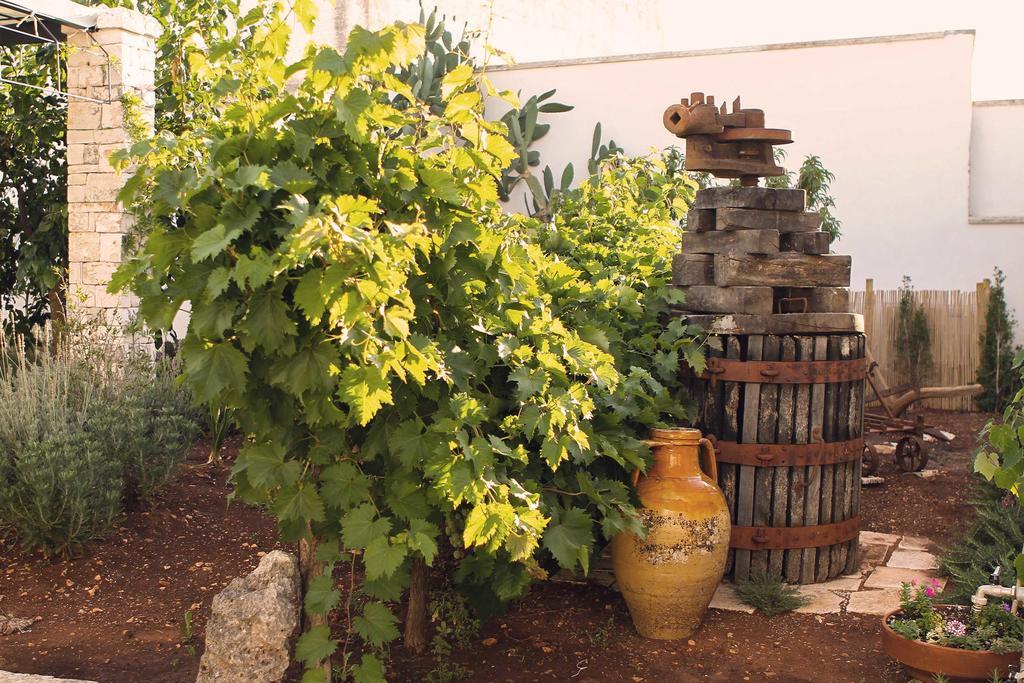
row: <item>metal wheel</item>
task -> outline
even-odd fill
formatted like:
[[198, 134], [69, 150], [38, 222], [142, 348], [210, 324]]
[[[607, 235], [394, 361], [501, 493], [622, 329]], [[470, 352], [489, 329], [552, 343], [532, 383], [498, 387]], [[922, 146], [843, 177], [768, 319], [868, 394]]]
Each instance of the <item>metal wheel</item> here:
[[926, 445], [918, 437], [910, 435], [900, 439], [897, 444], [895, 453], [896, 463], [899, 469], [904, 472], [910, 472], [921, 471], [926, 465], [928, 461], [928, 453]]
[[879, 469], [881, 462], [880, 456], [876, 448], [871, 445], [865, 444], [862, 456], [862, 476], [868, 476], [872, 475]]

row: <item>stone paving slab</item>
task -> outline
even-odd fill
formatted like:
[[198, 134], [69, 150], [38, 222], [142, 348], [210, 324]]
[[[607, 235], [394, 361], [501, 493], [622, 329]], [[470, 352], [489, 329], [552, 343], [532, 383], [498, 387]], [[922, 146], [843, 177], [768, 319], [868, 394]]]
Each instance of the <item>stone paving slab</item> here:
[[862, 545], [860, 550], [861, 554], [859, 568], [862, 574], [869, 572], [874, 569], [877, 565], [884, 564], [886, 558], [892, 546], [886, 545]]
[[867, 531], [861, 531], [859, 535], [859, 543], [865, 545], [882, 545], [891, 546], [896, 544], [900, 541], [901, 536], [894, 534], [889, 534]]
[[[864, 583], [864, 589], [879, 588], [899, 588], [903, 582], [909, 583], [915, 581], [927, 584], [933, 577], [931, 573], [925, 571], [885, 566], [878, 566], [871, 574]], [[939, 579], [941, 587], [945, 587], [945, 579]]]
[[[860, 534], [861, 555], [860, 560], [860, 573], [845, 575], [827, 582], [797, 586], [798, 593], [806, 598], [806, 604], [794, 611], [801, 613], [818, 614], [836, 614], [844, 612], [877, 615], [883, 615], [899, 607], [899, 589], [902, 583], [916, 582], [920, 585], [931, 585], [933, 580], [938, 582], [937, 589], [941, 591], [946, 585], [946, 579], [935, 579], [934, 572], [938, 565], [937, 557], [927, 550], [934, 546], [928, 538], [865, 531]], [[721, 584], [715, 594], [710, 606], [716, 609], [752, 613], [756, 610], [742, 601], [731, 584]]]
[[900, 602], [898, 589], [887, 588], [885, 589], [860, 591], [851, 594], [845, 610], [849, 613], [883, 615], [898, 608]]
[[843, 602], [846, 600], [846, 596], [825, 588], [824, 584], [801, 586], [799, 592], [806, 600], [806, 604], [793, 611], [798, 613], [829, 614], [841, 612]]
[[887, 563], [888, 567], [902, 568], [920, 570], [934, 570], [938, 568], [938, 562], [936, 557], [930, 553], [922, 551], [897, 549], [892, 555]]
[[814, 587], [820, 588], [825, 590], [840, 591], [855, 591], [861, 589], [862, 577], [857, 576], [855, 577], [841, 577], [819, 584], [813, 584]]
[[918, 551], [928, 551], [931, 549], [932, 543], [928, 538], [912, 536], [903, 536], [899, 543], [899, 549], [903, 550]]
[[752, 606], [748, 605], [742, 601], [736, 593], [735, 589], [731, 584], [720, 584], [713, 597], [709, 606], [710, 608], [751, 614], [756, 610]]

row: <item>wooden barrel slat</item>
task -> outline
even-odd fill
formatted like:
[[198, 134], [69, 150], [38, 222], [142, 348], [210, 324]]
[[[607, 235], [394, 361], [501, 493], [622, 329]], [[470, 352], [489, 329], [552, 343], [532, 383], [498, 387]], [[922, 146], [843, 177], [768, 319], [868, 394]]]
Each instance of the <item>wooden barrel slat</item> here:
[[[791, 474], [794, 468], [788, 467], [773, 468], [773, 487], [771, 525], [775, 527], [786, 527], [790, 525], [789, 518], [791, 483]], [[779, 385], [778, 416], [776, 442], [783, 444], [793, 444], [793, 430], [795, 385]], [[785, 558], [792, 552], [781, 550], [770, 550], [769, 555], [769, 572], [776, 576], [785, 577]], [[781, 339], [781, 347], [780, 360], [785, 361], [796, 361], [796, 343], [794, 337], [786, 336]]]
[[[795, 444], [844, 442], [862, 436], [863, 380], [799, 384], [763, 383], [697, 379], [693, 384], [698, 413], [696, 425], [719, 440], [744, 444]], [[854, 518], [859, 514], [860, 460], [835, 464], [808, 466], [756, 466], [752, 464], [719, 463], [719, 481], [736, 526], [795, 527], [836, 523]], [[759, 571], [778, 576], [789, 582], [814, 583], [855, 570], [858, 564], [856, 539], [821, 547], [753, 550], [738, 547], [730, 552], [726, 573], [735, 580], [746, 579]], [[721, 348], [710, 351], [708, 356], [744, 361], [838, 361], [864, 358], [865, 345], [862, 333], [720, 335]]]
[[[723, 440], [736, 441], [739, 436], [740, 386], [737, 382], [724, 382], [723, 393], [723, 419], [720, 436]], [[736, 503], [737, 493], [737, 487], [738, 465], [727, 463], [719, 463], [718, 467], [720, 484], [730, 509], [731, 519], [736, 519], [737, 507]], [[741, 358], [741, 349], [739, 337], [729, 336], [722, 341], [725, 349], [726, 358], [737, 360]], [[726, 573], [731, 574], [733, 570], [734, 558], [734, 551], [730, 549], [727, 559]]]
[[[793, 425], [792, 442], [798, 444], [809, 444], [811, 386], [807, 385], [794, 385]], [[788, 519], [788, 526], [804, 526], [807, 483], [807, 466], [800, 466], [790, 469], [790, 499]], [[797, 583], [801, 581], [801, 569], [807, 549], [787, 551], [784, 576], [787, 581]], [[813, 355], [813, 338], [806, 336], [795, 336], [794, 340], [796, 360], [810, 360]]]
[[[776, 443], [776, 432], [778, 412], [778, 384], [761, 384], [760, 393], [760, 404], [756, 439], [757, 443]], [[771, 519], [774, 467], [755, 467], [754, 472], [754, 505], [753, 526], [770, 526]], [[780, 338], [775, 335], [767, 335], [763, 337], [762, 360], [778, 361], [780, 356]], [[752, 575], [764, 574], [768, 572], [768, 550], [751, 552], [751, 563], [750, 570]]]
[[[740, 442], [745, 443], [756, 443], [757, 439], [761, 384], [757, 383], [745, 383], [742, 388], [741, 403]], [[742, 465], [738, 469], [737, 492], [737, 511], [735, 524], [749, 526], [753, 524], [755, 485], [755, 467]], [[734, 574], [737, 578], [744, 579], [749, 578], [751, 566], [751, 551], [738, 548], [735, 552]], [[745, 360], [761, 360], [763, 351], [763, 335], [750, 335], [746, 340]]]

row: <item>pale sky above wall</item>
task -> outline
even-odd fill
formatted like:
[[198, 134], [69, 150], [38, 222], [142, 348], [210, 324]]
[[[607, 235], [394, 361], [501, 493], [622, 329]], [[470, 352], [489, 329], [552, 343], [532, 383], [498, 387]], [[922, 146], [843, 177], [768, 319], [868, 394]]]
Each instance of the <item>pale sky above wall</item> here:
[[[567, 58], [557, 39], [558, 31], [571, 30], [571, 13], [578, 12], [592, 16], [586, 24], [593, 26], [600, 14], [608, 11], [610, 36], [602, 49], [596, 36], [588, 54], [572, 55], [579, 57], [620, 54], [626, 49], [631, 52], [674, 51], [965, 29], [976, 29], [973, 88], [975, 100], [1024, 98], [1024, 70], [1021, 31], [1024, 26], [1024, 0], [732, 0], [699, 2], [694, 0], [619, 0], [613, 3], [590, 0], [549, 0], [538, 4], [516, 0], [483, 0], [477, 7], [492, 7], [496, 17], [491, 42], [513, 54], [518, 62]], [[437, 0], [442, 10], [459, 12], [473, 23], [480, 15], [468, 18], [466, 0]], [[416, 0], [368, 0], [373, 14], [374, 7], [393, 9]], [[555, 23], [544, 14], [561, 15]]]

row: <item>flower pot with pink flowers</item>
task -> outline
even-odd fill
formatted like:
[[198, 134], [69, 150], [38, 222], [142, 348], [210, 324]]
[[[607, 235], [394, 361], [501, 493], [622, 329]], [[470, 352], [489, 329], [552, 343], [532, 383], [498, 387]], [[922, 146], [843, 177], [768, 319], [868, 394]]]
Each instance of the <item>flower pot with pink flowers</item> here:
[[934, 579], [929, 585], [902, 584], [900, 596], [900, 608], [883, 617], [882, 639], [884, 651], [905, 666], [910, 675], [921, 680], [945, 680], [955, 683], [992, 680], [995, 672], [1001, 679], [1007, 678], [1020, 662], [1024, 621], [1007, 602], [993, 601], [980, 608], [958, 605], [937, 604], [939, 585]]

